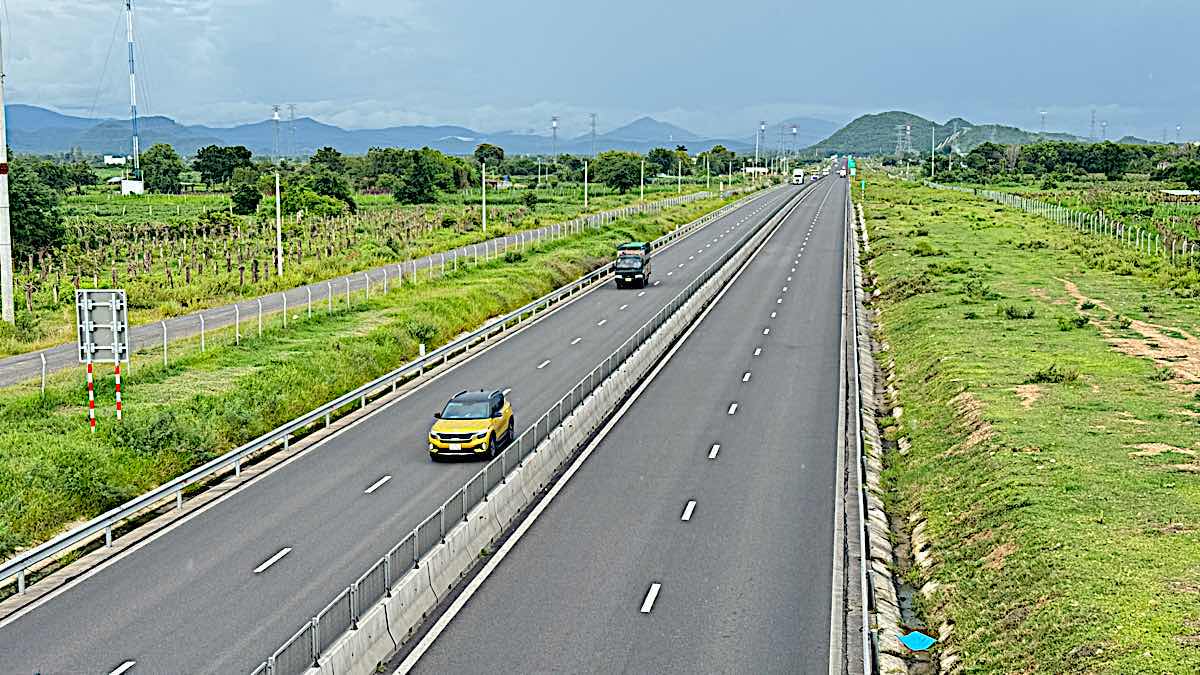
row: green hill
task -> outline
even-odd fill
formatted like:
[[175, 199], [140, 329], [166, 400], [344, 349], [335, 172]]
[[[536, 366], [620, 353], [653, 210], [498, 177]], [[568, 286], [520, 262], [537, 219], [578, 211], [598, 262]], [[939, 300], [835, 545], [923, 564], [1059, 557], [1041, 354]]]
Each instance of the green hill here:
[[975, 125], [962, 118], [953, 118], [943, 125], [904, 111], [891, 111], [864, 115], [854, 120], [828, 138], [808, 149], [818, 154], [892, 155], [896, 152], [899, 126], [906, 125], [910, 127], [909, 135], [913, 152], [926, 155], [930, 150], [932, 130], [939, 150], [948, 145], [958, 152], [965, 153], [985, 142], [1005, 144], [1028, 144], [1048, 140], [1087, 142], [1087, 139], [1064, 133], [1039, 134], [1014, 127], [995, 124]]

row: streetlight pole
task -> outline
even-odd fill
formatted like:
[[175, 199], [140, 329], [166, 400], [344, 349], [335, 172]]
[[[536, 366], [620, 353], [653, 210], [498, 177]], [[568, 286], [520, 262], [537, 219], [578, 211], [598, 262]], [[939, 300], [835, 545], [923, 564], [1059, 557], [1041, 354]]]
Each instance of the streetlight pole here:
[[932, 181], [935, 177], [936, 166], [934, 152], [935, 154], [936, 134], [936, 126], [931, 127], [931, 179]]
[[645, 164], [645, 160], [644, 156], [641, 160], [640, 175], [640, 201], [644, 201], [644, 192]]
[[[0, 287], [2, 287], [2, 320], [8, 323], [14, 323], [14, 274], [12, 256], [12, 244], [10, 222], [9, 186], [9, 171], [7, 149], [6, 122], [4, 103], [4, 75], [2, 58], [0, 58]], [[0, 57], [2, 57], [2, 44], [0, 44]]]
[[486, 162], [481, 160], [481, 186], [482, 208], [482, 230], [486, 235], [487, 229], [487, 216], [486, 193]]
[[677, 194], [681, 194], [682, 189], [682, 185], [681, 180], [682, 180], [681, 167], [682, 165], [681, 160], [677, 160]]
[[589, 163], [585, 159], [584, 164], [584, 180], [583, 178], [584, 208], [586, 212], [589, 203], [588, 196]]
[[275, 220], [277, 276], [283, 276], [283, 257], [282, 234], [281, 202], [280, 181], [280, 174], [278, 169], [276, 169], [275, 176]]

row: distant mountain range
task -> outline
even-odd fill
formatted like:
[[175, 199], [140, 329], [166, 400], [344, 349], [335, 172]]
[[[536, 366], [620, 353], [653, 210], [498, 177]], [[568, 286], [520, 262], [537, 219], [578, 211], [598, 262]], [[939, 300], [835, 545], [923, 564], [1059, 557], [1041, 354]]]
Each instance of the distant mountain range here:
[[[309, 156], [321, 147], [330, 146], [348, 154], [362, 154], [372, 147], [434, 148], [450, 154], [470, 154], [480, 142], [497, 144], [511, 154], [551, 154], [556, 148], [550, 136], [507, 131], [487, 133], [452, 125], [429, 126], [412, 125], [373, 129], [347, 130], [306, 117], [280, 123], [279, 142], [281, 155]], [[77, 148], [85, 154], [128, 154], [130, 145], [129, 119], [96, 119], [66, 115], [35, 106], [14, 103], [6, 108], [9, 143], [15, 152], [34, 154], [59, 154]], [[157, 143], [169, 143], [185, 157], [208, 145], [244, 145], [261, 157], [273, 154], [274, 126], [270, 120], [231, 127], [212, 127], [201, 125], [183, 125], [166, 116], [139, 117], [140, 140], [143, 150]], [[646, 117], [595, 137], [596, 152], [615, 149], [645, 152], [653, 148], [685, 145], [689, 151], [698, 152], [719, 144], [740, 153], [753, 153], [753, 132], [748, 139], [707, 138], [678, 126]], [[570, 138], [560, 138], [556, 147], [559, 153], [590, 154], [594, 145], [590, 133]], [[801, 128], [811, 142], [828, 134], [836, 125], [828, 121], [797, 117], [798, 135]]]
[[[948, 147], [959, 153], [965, 153], [987, 141], [1006, 145], [1027, 144], [1050, 140], [1081, 142], [1093, 142], [1089, 139], [1065, 133], [1039, 133], [997, 124], [974, 124], [962, 118], [954, 118], [942, 124], [903, 111], [890, 111], [882, 113], [863, 115], [807, 150], [816, 154], [890, 155], [895, 153], [903, 127], [909, 127], [907, 133], [913, 151], [927, 155], [932, 142], [940, 151]], [[1130, 136], [1120, 139], [1117, 143], [1136, 144], [1150, 144], [1154, 142]]]

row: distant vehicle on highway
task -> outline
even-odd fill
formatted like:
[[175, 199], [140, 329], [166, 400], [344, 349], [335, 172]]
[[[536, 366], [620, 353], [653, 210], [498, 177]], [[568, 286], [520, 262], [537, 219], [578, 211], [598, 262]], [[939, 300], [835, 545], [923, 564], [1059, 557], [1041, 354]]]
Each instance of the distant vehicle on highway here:
[[792, 185], [804, 185], [804, 171], [801, 169], [794, 169], [792, 175]]
[[845, 177], [846, 175], [846, 170], [844, 169], [840, 169], [838, 173], [839, 177]]
[[815, 174], [811, 176], [810, 180], [813, 182], [817, 181], [819, 178], [819, 176]]
[[830, 175], [830, 170], [831, 169], [827, 168], [823, 170], [823, 176], [827, 176]]
[[636, 253], [621, 253], [617, 258], [614, 268], [617, 287], [622, 288], [633, 286], [640, 288], [646, 288], [652, 272], [651, 259], [648, 254]]
[[442, 457], [459, 456], [486, 457], [493, 458], [514, 439], [515, 419], [505, 393], [500, 390], [461, 391], [450, 399], [442, 410], [434, 415], [435, 420], [429, 432], [428, 449], [432, 461], [440, 461]]

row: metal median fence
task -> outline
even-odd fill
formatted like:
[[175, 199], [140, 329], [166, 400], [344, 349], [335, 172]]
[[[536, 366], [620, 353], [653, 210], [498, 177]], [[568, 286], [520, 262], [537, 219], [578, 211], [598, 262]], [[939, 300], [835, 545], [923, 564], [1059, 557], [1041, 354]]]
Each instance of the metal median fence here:
[[[555, 429], [661, 327], [762, 228], [745, 233], [740, 241], [724, 253], [613, 352], [586, 375], [494, 459], [489, 462], [348, 587], [341, 590], [323, 610], [309, 620], [265, 661], [253, 671], [253, 675], [298, 675], [314, 667], [332, 644], [347, 631], [356, 630], [363, 613], [392, 592], [396, 583], [411, 570], [420, 568], [426, 555], [446, 539], [447, 533], [466, 519], [468, 513], [484, 501]], [[654, 242], [655, 249], [719, 217], [743, 204], [744, 200], [726, 206]]]

